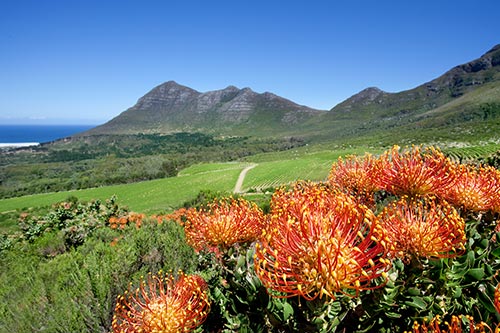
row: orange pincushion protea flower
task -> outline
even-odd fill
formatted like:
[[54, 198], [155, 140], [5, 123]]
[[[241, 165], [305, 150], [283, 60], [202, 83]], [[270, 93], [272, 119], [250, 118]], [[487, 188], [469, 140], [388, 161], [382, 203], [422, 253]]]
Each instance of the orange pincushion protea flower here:
[[108, 221], [109, 224], [112, 229], [115, 229], [119, 227], [120, 229], [124, 229], [129, 223], [134, 223], [137, 229], [139, 229], [146, 215], [138, 213], [131, 212], [127, 214], [128, 215], [118, 217], [116, 216], [111, 216]]
[[497, 310], [498, 313], [500, 313], [500, 283], [496, 286], [494, 294], [494, 298], [493, 302], [496, 310]]
[[118, 298], [112, 323], [112, 328], [115, 333], [151, 332], [172, 333], [191, 332], [202, 324], [208, 314], [210, 306], [207, 291], [209, 286], [199, 275], [185, 275], [181, 272], [177, 281], [171, 274], [164, 277], [149, 276], [147, 282], [142, 281], [140, 287], [133, 293], [126, 293]]
[[390, 262], [384, 258], [385, 250], [383, 233], [373, 212], [350, 196], [322, 185], [310, 184], [299, 184], [289, 192], [278, 190], [274, 195], [272, 201], [272, 210], [270, 220], [256, 246], [254, 266], [257, 274], [265, 286], [276, 291], [285, 293], [284, 298], [298, 295], [310, 300], [326, 295], [334, 300], [336, 292], [343, 292], [352, 296], [347, 290], [354, 290], [356, 295], [359, 291], [379, 287], [372, 283], [389, 269]]
[[490, 202], [491, 207], [489, 208], [495, 213], [500, 213], [500, 170], [490, 167], [487, 172], [490, 174], [491, 188], [491, 190], [492, 198]]
[[261, 234], [264, 221], [264, 217], [263, 212], [259, 209], [255, 203], [251, 203], [243, 199], [228, 199], [226, 200], [216, 200], [210, 204], [206, 209], [189, 209], [184, 212], [184, 216], [185, 220], [184, 225], [187, 242], [197, 251], [206, 250], [215, 252], [219, 249], [223, 250], [228, 248], [237, 243], [246, 243], [255, 241]]
[[453, 186], [454, 182], [453, 163], [438, 150], [432, 147], [423, 149], [415, 145], [412, 149], [400, 151], [399, 146], [394, 146], [391, 150], [385, 153], [380, 160], [377, 182], [379, 187], [395, 195], [419, 196], [435, 194], [438, 195]]
[[500, 172], [492, 167], [477, 167], [469, 165], [457, 165], [455, 168], [456, 180], [455, 185], [447, 190], [443, 195], [445, 199], [454, 205], [468, 211], [481, 212], [487, 211], [491, 209], [495, 211], [499, 209], [500, 183]]
[[362, 157], [350, 156], [344, 160], [340, 156], [337, 163], [333, 164], [328, 178], [329, 182], [333, 187], [337, 188], [343, 192], [353, 195], [363, 203], [370, 205], [374, 205], [374, 199], [373, 195], [378, 189], [375, 179], [377, 176], [376, 171], [376, 166], [377, 160], [373, 158], [369, 153]]
[[431, 319], [429, 323], [425, 322], [421, 324], [417, 322], [414, 323], [413, 328], [411, 332], [405, 331], [405, 333], [460, 333], [464, 332], [473, 333], [482, 333], [493, 332], [491, 328], [487, 324], [483, 322], [475, 323], [473, 318], [470, 316], [458, 316], [452, 316], [450, 322], [446, 321], [443, 323], [439, 315]]
[[398, 201], [387, 205], [378, 217], [386, 233], [391, 245], [391, 252], [397, 256], [403, 256], [411, 255], [429, 257], [452, 257], [457, 255], [464, 248], [466, 240], [465, 233], [465, 222], [455, 209], [445, 201], [439, 203], [434, 197], [414, 198], [403, 197]]

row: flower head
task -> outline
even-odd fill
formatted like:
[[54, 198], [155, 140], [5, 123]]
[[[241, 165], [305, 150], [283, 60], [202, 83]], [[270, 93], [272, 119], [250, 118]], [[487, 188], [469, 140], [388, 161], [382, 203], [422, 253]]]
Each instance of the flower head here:
[[381, 188], [395, 195], [419, 196], [435, 194], [438, 195], [454, 185], [453, 163], [438, 150], [432, 147], [423, 149], [417, 146], [401, 151], [398, 146], [394, 146], [391, 150], [387, 152], [381, 157], [377, 180]]
[[454, 205], [468, 211], [481, 212], [490, 210], [496, 210], [500, 208], [498, 198], [500, 194], [500, 172], [492, 167], [477, 167], [469, 165], [457, 165], [455, 168], [456, 180], [455, 185], [447, 190], [443, 195], [445, 199]]
[[298, 295], [310, 300], [325, 295], [333, 299], [336, 292], [354, 291], [356, 296], [360, 290], [376, 288], [373, 282], [387, 271], [391, 263], [385, 257], [384, 236], [376, 218], [372, 211], [349, 195], [335, 191], [325, 185], [305, 183], [296, 185], [291, 191], [277, 190], [272, 199], [272, 210], [269, 223], [264, 230], [260, 241], [256, 244], [255, 261], [255, 271], [265, 286], [276, 291], [285, 293], [285, 297]]
[[264, 217], [263, 212], [259, 209], [255, 203], [251, 203], [243, 199], [232, 199], [216, 200], [207, 206], [207, 208], [198, 210], [194, 209], [189, 209], [184, 212], [184, 225], [187, 241], [196, 251], [205, 250], [217, 252], [218, 249], [226, 249], [237, 243], [246, 243], [255, 241], [261, 233], [264, 222]]
[[381, 223], [386, 232], [391, 245], [391, 252], [397, 256], [413, 255], [427, 257], [449, 257], [457, 255], [464, 248], [466, 240], [465, 235], [465, 222], [455, 209], [445, 201], [440, 202], [433, 197], [415, 198], [402, 197], [399, 201], [391, 203], [385, 207], [383, 211], [378, 216]]
[[500, 282], [496, 287], [494, 293], [494, 298], [493, 300], [494, 306], [497, 312], [500, 313]]
[[341, 191], [352, 195], [359, 199], [362, 202], [368, 205], [374, 205], [374, 199], [373, 195], [378, 189], [375, 179], [377, 177], [376, 170], [376, 166], [377, 160], [369, 154], [366, 154], [362, 157], [352, 156], [347, 157], [344, 161], [340, 156], [337, 163], [333, 164], [328, 179], [330, 184]]
[[407, 333], [453, 333], [460, 333], [464, 332], [475, 333], [481, 333], [492, 332], [491, 328], [487, 324], [483, 322], [475, 323], [474, 319], [470, 316], [461, 316], [452, 316], [450, 321], [442, 322], [441, 317], [437, 316], [433, 318], [428, 322], [421, 323], [415, 322], [413, 328], [411, 332], [404, 332]]
[[185, 275], [181, 272], [177, 280], [171, 274], [163, 277], [153, 276], [148, 276], [147, 282], [142, 281], [139, 288], [133, 293], [126, 293], [118, 298], [112, 324], [112, 328], [114, 333], [151, 332], [172, 333], [191, 332], [203, 323], [208, 313], [210, 306], [207, 293], [208, 287], [207, 283], [198, 275]]
[[500, 213], [500, 170], [496, 169], [497, 168], [489, 167], [491, 168], [487, 168], [489, 174], [489, 178], [491, 183], [490, 191], [491, 195], [490, 204], [490, 210], [495, 213]]

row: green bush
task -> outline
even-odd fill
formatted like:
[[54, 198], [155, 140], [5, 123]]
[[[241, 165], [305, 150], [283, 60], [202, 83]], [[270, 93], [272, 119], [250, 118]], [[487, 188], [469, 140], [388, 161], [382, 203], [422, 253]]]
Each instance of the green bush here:
[[183, 270], [187, 272], [192, 271], [196, 265], [197, 258], [193, 250], [185, 243], [182, 227], [169, 221], [158, 225], [156, 221], [144, 221], [140, 230], [131, 225], [124, 230], [112, 230], [108, 227], [97, 228], [79, 247], [67, 247], [66, 235], [60, 230], [45, 231], [43, 235], [29, 242], [18, 242], [3, 252], [0, 262], [0, 332], [106, 332], [110, 328], [116, 297], [149, 272]]

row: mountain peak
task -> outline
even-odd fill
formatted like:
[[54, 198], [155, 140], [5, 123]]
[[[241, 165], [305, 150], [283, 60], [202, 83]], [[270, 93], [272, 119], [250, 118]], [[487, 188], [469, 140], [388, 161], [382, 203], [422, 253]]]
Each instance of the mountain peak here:
[[247, 87], [240, 89], [232, 85], [222, 89], [202, 93], [173, 81], [168, 81], [156, 87], [139, 99], [138, 103], [108, 122], [86, 133], [90, 135], [99, 134], [146, 133], [200, 132], [221, 135], [246, 135], [266, 136], [293, 135], [316, 135], [320, 137], [337, 137], [357, 135], [362, 131], [402, 128], [412, 128], [416, 126], [445, 127], [451, 124], [461, 124], [464, 119], [468, 121], [471, 117], [492, 116], [483, 111], [484, 107], [495, 108], [500, 103], [498, 92], [500, 85], [500, 45], [496, 45], [481, 57], [464, 64], [456, 66], [437, 78], [408, 90], [390, 93], [374, 87], [364, 89], [332, 108], [330, 113], [303, 106], [269, 92], [258, 93]]
[[239, 91], [240, 89], [233, 85], [231, 85], [227, 86], [227, 87], [222, 90], [224, 91]]
[[254, 92], [251, 88], [247, 87], [244, 88], [240, 90], [242, 91], [240, 92], [245, 93], [254, 93]]
[[490, 49], [487, 53], [486, 51], [485, 55], [492, 53], [495, 53], [499, 51], [500, 51], [500, 44], [495, 45], [492, 49]]
[[377, 95], [381, 93], [383, 93], [385, 92], [377, 87], [368, 87], [361, 91], [359, 94], [361, 94], [369, 96]]
[[169, 81], [155, 87], [149, 92], [138, 100], [138, 102], [131, 109], [152, 109], [164, 108], [165, 105], [173, 106], [182, 104], [191, 99], [196, 97], [201, 94], [197, 91], [185, 86], [179, 84], [174, 81]]
[[387, 94], [387, 93], [380, 89], [376, 87], [370, 87], [365, 89], [352, 96], [337, 106], [342, 108], [345, 111], [351, 111], [354, 106], [361, 105], [366, 105], [371, 103], [380, 97]]
[[178, 84], [176, 81], [171, 80], [166, 82], [165, 82], [152, 89], [151, 92], [156, 91], [179, 90], [186, 90], [195, 91], [193, 89], [183, 85]]

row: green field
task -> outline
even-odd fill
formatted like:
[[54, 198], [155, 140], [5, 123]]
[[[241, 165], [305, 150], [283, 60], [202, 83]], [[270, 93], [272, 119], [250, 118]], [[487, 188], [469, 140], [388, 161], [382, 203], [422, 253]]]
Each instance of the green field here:
[[[114, 195], [118, 198], [118, 203], [126, 206], [133, 211], [148, 213], [168, 212], [174, 210], [185, 202], [194, 198], [200, 191], [209, 190], [215, 192], [231, 192], [234, 187], [240, 173], [245, 167], [251, 164], [257, 165], [247, 173], [242, 187], [243, 191], [259, 191], [300, 180], [322, 181], [326, 179], [333, 163], [341, 156], [354, 154], [361, 155], [368, 151], [372, 153], [379, 153], [383, 150], [370, 147], [339, 147], [313, 146], [280, 152], [259, 154], [247, 158], [241, 162], [215, 163], [204, 163], [194, 165], [181, 171], [177, 177], [167, 178], [128, 184], [101, 187], [81, 190], [31, 195], [0, 200], [0, 214], [28, 208], [46, 206], [65, 199], [70, 196], [74, 196], [81, 200], [99, 199], [104, 200]], [[453, 157], [471, 157], [475, 158], [485, 155], [499, 149], [499, 144], [489, 144], [482, 146], [444, 149]]]
[[259, 156], [248, 159], [258, 164], [257, 166], [249, 171], [245, 180], [243, 187], [243, 191], [255, 190], [259, 191], [300, 180], [304, 180], [319, 181], [326, 180], [333, 164], [339, 157], [352, 154], [364, 154], [366, 149], [346, 149], [308, 152], [300, 154], [297, 152], [290, 152], [288, 157], [284, 153], [270, 154], [266, 156]]
[[333, 162], [341, 155], [346, 155], [356, 153], [362, 154], [366, 150], [359, 148], [357, 149], [348, 149], [313, 151], [305, 149], [280, 153], [263, 154], [257, 155], [243, 162], [197, 164], [181, 171], [177, 177], [120, 185], [110, 186], [81, 190], [31, 195], [0, 200], [0, 214], [11, 211], [31, 207], [46, 206], [65, 199], [70, 196], [74, 196], [81, 200], [99, 199], [104, 200], [114, 195], [118, 197], [118, 203], [128, 206], [129, 210], [147, 213], [153, 213], [171, 211], [194, 197], [202, 190], [228, 192], [232, 191], [241, 171], [250, 164], [258, 164], [255, 168], [248, 172], [243, 185], [243, 190], [254, 189], [258, 190], [289, 183], [298, 180], [322, 180], [326, 178]]
[[128, 184], [102, 187], [82, 190], [24, 196], [0, 200], [0, 214], [8, 211], [30, 207], [45, 206], [65, 199], [69, 196], [74, 196], [82, 200], [100, 199], [104, 200], [116, 195], [120, 204], [128, 206], [130, 210], [141, 212], [150, 213], [173, 210], [184, 202], [196, 196], [200, 190], [227, 191], [232, 190], [240, 172], [248, 164], [244, 163], [222, 163], [214, 166], [210, 164], [194, 166], [194, 170], [187, 170], [176, 177]]

